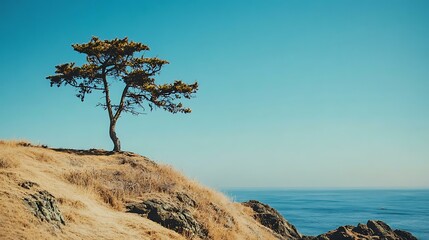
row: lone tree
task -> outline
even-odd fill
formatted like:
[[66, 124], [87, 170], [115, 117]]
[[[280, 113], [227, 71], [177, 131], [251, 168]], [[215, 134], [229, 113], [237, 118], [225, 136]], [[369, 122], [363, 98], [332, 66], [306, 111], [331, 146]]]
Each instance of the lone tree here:
[[[55, 85], [59, 87], [63, 85], [70, 85], [78, 90], [77, 96], [83, 102], [86, 95], [94, 91], [102, 91], [105, 100], [96, 105], [101, 106], [106, 110], [107, 109], [110, 121], [109, 132], [110, 137], [114, 145], [113, 151], [121, 151], [121, 146], [115, 130], [116, 123], [122, 112], [128, 112], [135, 115], [143, 113], [137, 109], [145, 110], [145, 106], [149, 107], [151, 111], [156, 108], [161, 108], [172, 113], [190, 113], [191, 109], [183, 106], [181, 102], [176, 102], [177, 99], [185, 98], [190, 99], [198, 89], [198, 83], [188, 84], [177, 80], [170, 84], [155, 84], [155, 77], [168, 62], [164, 60], [153, 57], [144, 57], [144, 53], [149, 50], [149, 47], [141, 43], [129, 41], [128, 38], [109, 40], [101, 40], [95, 36], [88, 43], [71, 45], [76, 52], [86, 54], [86, 63], [81, 66], [75, 66], [75, 62], [58, 65], [57, 64], [55, 74], [46, 78], [50, 81], [51, 87]], [[118, 104], [112, 103], [110, 89], [112, 81], [122, 81], [124, 85]], [[136, 55], [141, 52], [140, 56]]]

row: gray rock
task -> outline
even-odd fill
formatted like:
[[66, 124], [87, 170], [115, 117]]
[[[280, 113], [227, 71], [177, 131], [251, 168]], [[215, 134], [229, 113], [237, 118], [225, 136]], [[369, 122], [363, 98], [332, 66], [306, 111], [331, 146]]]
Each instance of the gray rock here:
[[24, 201], [29, 208], [35, 216], [39, 219], [53, 224], [59, 227], [62, 225], [66, 225], [64, 219], [57, 205], [55, 197], [48, 192], [43, 190], [36, 193], [30, 195], [24, 198]]
[[23, 182], [22, 182], [18, 185], [20, 186], [27, 189], [30, 189], [35, 186], [38, 187], [39, 185], [37, 183], [29, 181], [25, 181]]
[[161, 200], [157, 199], [151, 199], [139, 203], [135, 203], [127, 204], [127, 211], [131, 213], [135, 213], [140, 215], [160, 224], [162, 226], [175, 231], [183, 235], [191, 238], [195, 236], [205, 239], [207, 238], [208, 231], [193, 217], [190, 211], [185, 208], [181, 208], [171, 203], [165, 202]]
[[284, 239], [299, 239], [303, 236], [297, 231], [296, 227], [291, 224], [276, 210], [268, 205], [267, 205], [255, 200], [251, 200], [242, 204], [249, 207], [253, 209], [254, 213], [254, 218], [263, 225], [272, 230], [276, 233], [280, 235]]
[[214, 203], [210, 203], [210, 207], [216, 212], [216, 215], [214, 217], [215, 221], [222, 221], [223, 219], [224, 224], [222, 225], [227, 228], [231, 228], [235, 225], [235, 221], [233, 217], [225, 211], [220, 208], [219, 206]]
[[176, 192], [176, 197], [180, 202], [186, 206], [191, 207], [196, 207], [197, 203], [196, 205], [195, 199], [194, 201], [188, 194], [181, 192], [177, 193]]
[[359, 223], [357, 226], [352, 229], [352, 231], [363, 235], [369, 235], [367, 236], [374, 235], [374, 233], [367, 225]]
[[394, 233], [402, 239], [405, 240], [417, 240], [417, 238], [415, 237], [410, 233], [406, 231], [400, 230], [394, 230]]
[[369, 229], [370, 229], [375, 233], [373, 234], [382, 237], [384, 237], [388, 239], [394, 239], [396, 238], [395, 234], [396, 235], [390, 227], [385, 223], [381, 221], [379, 221], [369, 220], [366, 225], [367, 225]]
[[[345, 226], [337, 228], [337, 229], [313, 238], [315, 240], [338, 240], [357, 239], [380, 240], [418, 240], [410, 233], [405, 231], [399, 230], [393, 230], [385, 223], [381, 221], [369, 220], [366, 225], [364, 224], [359, 224], [355, 227], [351, 226]], [[311, 237], [307, 237], [307, 239], [311, 239]]]

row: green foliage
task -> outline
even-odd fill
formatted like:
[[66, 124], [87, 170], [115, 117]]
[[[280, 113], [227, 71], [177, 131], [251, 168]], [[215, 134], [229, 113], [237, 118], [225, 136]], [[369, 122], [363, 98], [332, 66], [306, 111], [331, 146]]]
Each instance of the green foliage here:
[[[172, 113], [190, 113], [192, 109], [184, 107], [182, 103], [176, 101], [177, 99], [184, 98], [190, 99], [198, 89], [198, 83], [188, 84], [181, 81], [176, 81], [170, 84], [163, 84], [159, 85], [155, 83], [155, 75], [159, 74], [163, 66], [169, 63], [165, 60], [154, 58], [144, 57], [144, 52], [149, 51], [149, 47], [141, 43], [129, 41], [128, 38], [108, 40], [101, 40], [95, 36], [88, 43], [71, 45], [75, 51], [85, 54], [87, 62], [81, 66], [77, 66], [73, 62], [56, 66], [55, 74], [46, 78], [50, 80], [51, 86], [56, 86], [69, 85], [77, 88], [78, 93], [75, 95], [84, 101], [86, 95], [95, 90], [102, 91], [105, 96], [106, 101], [98, 104], [108, 110], [111, 119], [116, 121], [122, 111], [134, 114], [141, 114], [137, 109], [145, 110], [145, 104], [152, 110], [155, 108], [161, 108]], [[120, 100], [118, 104], [112, 104], [110, 100], [109, 89], [109, 81], [118, 80], [124, 82], [124, 89]], [[140, 56], [136, 56], [139, 52], [143, 52]]]

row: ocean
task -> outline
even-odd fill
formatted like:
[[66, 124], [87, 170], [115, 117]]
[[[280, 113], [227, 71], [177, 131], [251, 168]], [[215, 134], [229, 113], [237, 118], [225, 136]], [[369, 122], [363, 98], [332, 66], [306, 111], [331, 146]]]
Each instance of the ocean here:
[[296, 226], [299, 232], [305, 235], [311, 235], [315, 236], [344, 225], [352, 225], [356, 226], [359, 223], [365, 223], [369, 220], [381, 220], [385, 222], [393, 229], [398, 229], [405, 230], [410, 232], [419, 239], [425, 240], [429, 240], [429, 190], [288, 190], [230, 189], [223, 192], [237, 202], [241, 202], [251, 200], [257, 200], [267, 204], [278, 210], [290, 223]]

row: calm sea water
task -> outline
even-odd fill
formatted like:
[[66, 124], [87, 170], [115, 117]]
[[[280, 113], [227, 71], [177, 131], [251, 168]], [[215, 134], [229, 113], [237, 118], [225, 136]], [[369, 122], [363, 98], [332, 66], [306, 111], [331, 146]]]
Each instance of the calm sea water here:
[[258, 200], [271, 206], [278, 210], [289, 222], [295, 225], [302, 234], [307, 235], [317, 235], [344, 225], [356, 225], [359, 223], [365, 223], [370, 219], [384, 221], [394, 229], [399, 229], [409, 231], [419, 239], [425, 240], [429, 240], [429, 190], [247, 190], [239, 190], [236, 189], [223, 191], [235, 201], [241, 202], [253, 199]]

